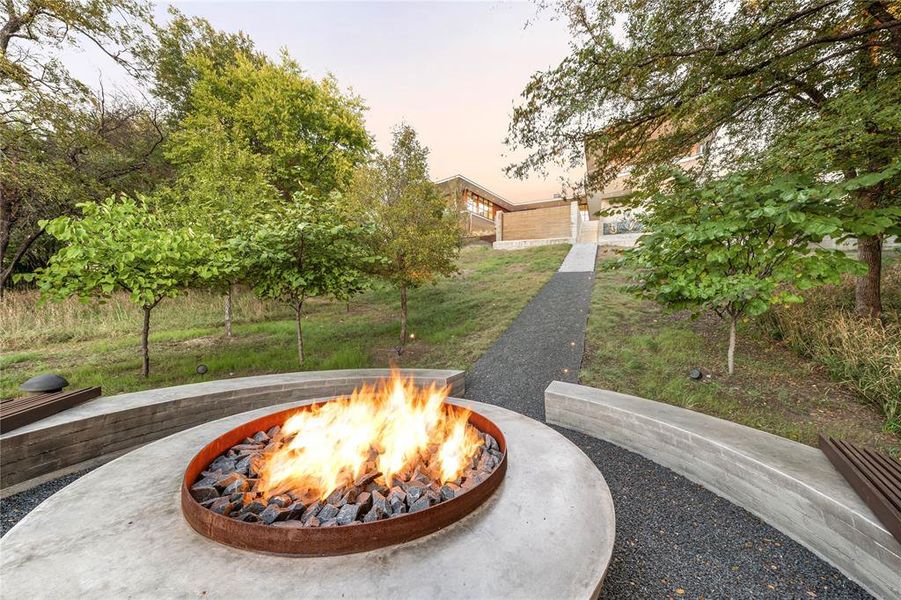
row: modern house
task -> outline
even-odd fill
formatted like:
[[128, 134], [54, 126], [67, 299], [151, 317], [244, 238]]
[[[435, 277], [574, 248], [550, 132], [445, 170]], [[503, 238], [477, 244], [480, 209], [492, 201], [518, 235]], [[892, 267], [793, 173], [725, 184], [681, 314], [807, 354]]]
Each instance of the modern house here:
[[567, 242], [578, 236], [578, 226], [574, 229], [574, 223], [578, 224], [587, 215], [588, 207], [579, 201], [557, 197], [551, 199], [522, 202], [508, 200], [466, 177], [458, 174], [436, 182], [445, 195], [458, 207], [468, 236], [475, 237], [492, 238], [497, 247]]

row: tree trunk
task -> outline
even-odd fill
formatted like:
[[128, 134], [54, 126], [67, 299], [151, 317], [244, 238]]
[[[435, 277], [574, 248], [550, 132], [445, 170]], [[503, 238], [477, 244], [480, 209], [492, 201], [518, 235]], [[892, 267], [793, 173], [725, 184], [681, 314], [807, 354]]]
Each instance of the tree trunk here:
[[727, 354], [728, 372], [731, 376], [734, 372], [734, 356], [736, 337], [736, 327], [737, 317], [733, 316], [730, 316], [730, 327], [729, 344]]
[[149, 354], [149, 340], [150, 318], [151, 307], [145, 305], [143, 308], [143, 324], [141, 341], [142, 359], [142, 369], [141, 373], [144, 378], [148, 378], [150, 369]]
[[296, 341], [300, 366], [302, 366], [305, 360], [301, 321], [303, 300], [294, 302], [294, 306], [296, 318]]
[[406, 343], [407, 337], [408, 306], [407, 303], [407, 289], [405, 285], [400, 285], [401, 312], [400, 346], [404, 347]]
[[233, 337], [232, 324], [232, 310], [233, 302], [234, 284], [229, 284], [225, 301], [225, 331], [227, 337]]
[[868, 273], [857, 278], [855, 293], [855, 311], [859, 316], [878, 319], [881, 313], [881, 276], [882, 242], [881, 236], [863, 236], [858, 238], [858, 259], [868, 267]]

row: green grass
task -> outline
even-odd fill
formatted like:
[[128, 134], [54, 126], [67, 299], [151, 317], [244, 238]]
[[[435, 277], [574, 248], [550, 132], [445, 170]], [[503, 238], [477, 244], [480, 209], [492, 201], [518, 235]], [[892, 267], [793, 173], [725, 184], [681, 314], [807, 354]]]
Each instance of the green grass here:
[[[824, 368], [761, 334], [760, 329], [743, 324], [739, 328], [736, 356], [736, 374], [728, 376], [726, 369], [727, 330], [713, 315], [705, 315], [693, 321], [686, 313], [666, 314], [658, 305], [635, 297], [623, 288], [630, 274], [621, 270], [600, 269], [593, 294], [581, 378], [583, 384], [661, 401], [720, 417], [814, 446], [819, 432], [881, 448], [895, 455], [901, 455], [901, 438], [885, 431], [879, 413], [853, 390], [830, 379]], [[710, 376], [699, 382], [689, 379], [688, 372], [695, 366]], [[601, 265], [609, 265], [609, 258], [604, 258]]]
[[[0, 392], [5, 397], [16, 394], [16, 387], [25, 379], [41, 372], [59, 372], [75, 386], [101, 385], [108, 394], [237, 376], [305, 370], [398, 366], [466, 369], [483, 353], [556, 270], [569, 246], [550, 246], [503, 253], [482, 245], [466, 247], [461, 254], [459, 275], [410, 292], [410, 330], [416, 337], [399, 358], [394, 350], [399, 332], [399, 300], [396, 290], [380, 286], [356, 298], [349, 304], [319, 300], [308, 301], [303, 324], [307, 358], [302, 368], [297, 365], [293, 313], [287, 306], [258, 300], [248, 291], [240, 289], [235, 300], [234, 338], [225, 338], [222, 323], [223, 297], [206, 291], [191, 291], [179, 298], [162, 302], [153, 312], [150, 337], [151, 375], [147, 380], [140, 377], [139, 339], [141, 314], [123, 295], [104, 303], [82, 304], [76, 301], [38, 305], [34, 292], [9, 293], [0, 304], [0, 339], [4, 340], [0, 366]], [[197, 364], [206, 364], [209, 370], [203, 377], [195, 373]]]

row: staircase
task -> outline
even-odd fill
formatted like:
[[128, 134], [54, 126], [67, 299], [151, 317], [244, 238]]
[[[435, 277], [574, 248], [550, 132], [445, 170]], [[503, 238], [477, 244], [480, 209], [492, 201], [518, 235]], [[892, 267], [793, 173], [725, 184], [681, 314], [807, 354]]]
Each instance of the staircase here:
[[582, 221], [577, 243], [592, 243], [597, 244], [600, 221], [599, 220], [589, 221]]

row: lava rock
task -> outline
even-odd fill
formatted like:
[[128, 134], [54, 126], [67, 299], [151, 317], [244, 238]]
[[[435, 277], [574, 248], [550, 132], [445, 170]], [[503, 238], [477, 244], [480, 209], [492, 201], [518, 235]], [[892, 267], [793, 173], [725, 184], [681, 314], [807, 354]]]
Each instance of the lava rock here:
[[405, 501], [406, 495], [402, 492], [395, 492], [393, 489], [387, 500], [391, 510], [392, 515], [397, 512], [402, 508], [405, 508]]
[[196, 484], [190, 488], [190, 492], [192, 496], [197, 502], [202, 503], [219, 498], [219, 493], [214, 486], [201, 486]]
[[268, 501], [268, 505], [275, 505], [281, 508], [286, 506], [291, 503], [290, 498], [286, 495], [280, 495], [276, 496], [272, 496]]
[[415, 502], [410, 506], [409, 512], [412, 513], [418, 512], [425, 509], [430, 507], [432, 502], [430, 496], [422, 496]]
[[316, 516], [318, 517], [321, 522], [324, 522], [334, 518], [338, 515], [340, 509], [330, 504], [326, 503], [319, 512]]
[[237, 493], [242, 494], [250, 489], [250, 483], [242, 476], [238, 476], [241, 478], [236, 480], [223, 490], [223, 495], [231, 495]]
[[309, 521], [305, 521], [304, 524], [305, 525], [309, 527], [319, 527], [321, 522], [318, 518], [318, 517], [313, 516]]
[[254, 513], [246, 512], [242, 512], [235, 518], [240, 521], [252, 523], [256, 523], [260, 522], [260, 517]]
[[260, 519], [263, 523], [270, 524], [276, 521], [283, 520], [287, 517], [288, 510], [273, 504], [268, 505], [260, 515]]
[[268, 436], [266, 432], [260, 431], [252, 436], [253, 441], [259, 443], [265, 443], [270, 441], [270, 437]]
[[258, 515], [264, 511], [266, 507], [262, 502], [258, 500], [254, 500], [246, 506], [244, 510], [251, 513]]
[[420, 487], [416, 485], [409, 485], [406, 489], [406, 501], [408, 505], [412, 506], [419, 498], [423, 496], [424, 492], [424, 488]]
[[368, 492], [363, 492], [358, 494], [356, 498], [354, 503], [360, 507], [360, 511], [364, 513], [370, 509], [372, 505], [372, 494]]
[[266, 434], [270, 439], [275, 438], [276, 435], [281, 431], [281, 427], [277, 425], [269, 429], [266, 433]]
[[321, 501], [317, 501], [312, 504], [308, 506], [305, 510], [301, 519], [305, 524], [309, 524], [310, 520], [318, 515], [319, 511], [322, 509], [323, 505]]
[[325, 503], [332, 505], [337, 505], [340, 501], [344, 493], [341, 489], [336, 489], [326, 498]]
[[333, 518], [325, 521], [321, 521], [320, 528], [333, 527], [338, 525], [337, 520]]
[[360, 488], [364, 487], [375, 480], [380, 474], [380, 472], [376, 470], [361, 475], [355, 480], [353, 485]]
[[360, 506], [355, 504], [345, 504], [340, 510], [337, 516], [337, 525], [346, 525], [356, 520], [360, 510]]
[[219, 456], [209, 465], [209, 470], [214, 471], [219, 471], [223, 473], [233, 473], [236, 469], [236, 463], [234, 459], [231, 459], [225, 456]]
[[249, 469], [253, 458], [256, 454], [250, 454], [239, 459], [236, 463], [235, 467], [235, 471], [242, 474], [249, 474]]
[[232, 472], [221, 476], [216, 482], [214, 486], [221, 490], [225, 490], [234, 483], [238, 481], [244, 481], [246, 478], [241, 474], [236, 472]]
[[386, 513], [386, 514], [390, 512], [388, 502], [386, 498], [383, 494], [378, 491], [372, 491], [372, 504], [373, 508], [380, 508], [382, 512]]
[[374, 505], [372, 509], [364, 516], [363, 521], [365, 523], [376, 521], [384, 518], [388, 516], [388, 512], [380, 505]]
[[301, 519], [305, 510], [305, 506], [300, 502], [294, 502], [285, 508], [285, 520], [292, 520]]
[[439, 496], [442, 501], [446, 501], [452, 499], [458, 495], [461, 491], [461, 487], [452, 483], [448, 483], [440, 488]]
[[235, 503], [231, 502], [228, 498], [220, 498], [213, 502], [210, 508], [213, 512], [227, 516], [231, 514], [235, 507]]

